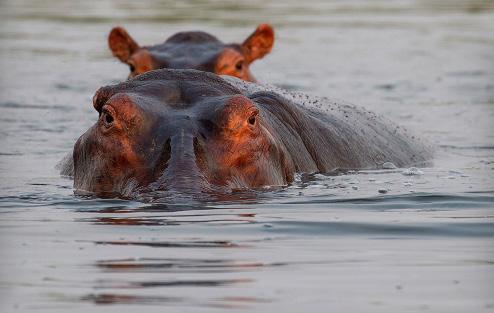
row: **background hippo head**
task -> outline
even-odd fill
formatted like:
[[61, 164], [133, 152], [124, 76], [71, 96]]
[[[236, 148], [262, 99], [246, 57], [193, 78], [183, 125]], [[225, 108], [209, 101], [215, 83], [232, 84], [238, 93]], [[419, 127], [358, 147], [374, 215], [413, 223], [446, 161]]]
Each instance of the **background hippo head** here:
[[108, 42], [114, 56], [130, 66], [130, 78], [155, 69], [193, 69], [215, 73], [221, 75], [230, 75], [248, 81], [256, 81], [250, 72], [249, 67], [252, 62], [263, 57], [271, 51], [274, 41], [274, 32], [271, 26], [262, 23], [242, 44], [224, 44], [215, 37], [207, 33], [198, 31], [177, 33], [169, 38], [162, 44], [142, 47], [121, 27], [115, 27], [109, 34]]
[[192, 70], [160, 70], [147, 73], [120, 84], [99, 89], [92, 100], [99, 117], [98, 121], [77, 140], [73, 151], [74, 171], [74, 185], [76, 189], [90, 191], [100, 194], [113, 193], [127, 195], [140, 188], [147, 187], [156, 190], [200, 191], [215, 186], [233, 188], [254, 187], [266, 185], [284, 185], [291, 179], [283, 151], [264, 122], [260, 112], [260, 106], [222, 79], [214, 74]]

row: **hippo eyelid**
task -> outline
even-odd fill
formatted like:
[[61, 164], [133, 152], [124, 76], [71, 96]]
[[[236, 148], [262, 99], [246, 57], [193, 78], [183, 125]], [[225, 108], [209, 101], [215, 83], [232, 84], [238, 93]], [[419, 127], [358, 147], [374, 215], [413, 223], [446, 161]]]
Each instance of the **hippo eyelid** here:
[[101, 118], [106, 128], [110, 128], [113, 126], [115, 119], [115, 111], [111, 106], [107, 105], [105, 105], [102, 109], [100, 114], [100, 118]]
[[107, 104], [105, 105], [104, 105], [101, 111], [101, 113], [107, 113], [113, 116], [117, 113], [116, 112], [115, 109], [111, 106]]
[[250, 116], [255, 116], [259, 115], [259, 109], [255, 107], [254, 107], [251, 109]]

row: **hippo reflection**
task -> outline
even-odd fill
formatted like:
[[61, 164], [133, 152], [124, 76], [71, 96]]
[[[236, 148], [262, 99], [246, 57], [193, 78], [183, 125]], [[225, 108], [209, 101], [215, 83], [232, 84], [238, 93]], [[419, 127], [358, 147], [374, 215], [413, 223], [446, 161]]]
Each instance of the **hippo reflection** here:
[[262, 24], [241, 44], [224, 44], [215, 37], [207, 33], [198, 31], [177, 33], [169, 38], [162, 44], [142, 47], [121, 27], [115, 27], [110, 33], [108, 39], [109, 46], [114, 56], [129, 65], [131, 77], [156, 69], [194, 69], [211, 72], [218, 74], [234, 76], [247, 81], [255, 81], [249, 69], [250, 64], [254, 61], [263, 57], [271, 51], [274, 41], [274, 30], [267, 24]]
[[102, 194], [108, 193], [130, 195], [141, 190], [167, 190], [189, 193], [203, 192], [215, 188], [226, 190], [288, 184], [292, 181], [296, 172], [328, 172], [338, 169], [367, 169], [378, 168], [385, 162], [391, 162], [401, 167], [426, 161], [431, 155], [429, 150], [399, 128], [368, 112], [354, 106], [331, 103], [321, 103], [321, 109], [303, 105], [257, 85], [230, 78], [222, 78], [214, 74], [192, 70], [155, 70], [120, 84], [99, 88], [92, 103], [99, 114], [99, 120], [77, 140], [73, 153], [75, 188]]

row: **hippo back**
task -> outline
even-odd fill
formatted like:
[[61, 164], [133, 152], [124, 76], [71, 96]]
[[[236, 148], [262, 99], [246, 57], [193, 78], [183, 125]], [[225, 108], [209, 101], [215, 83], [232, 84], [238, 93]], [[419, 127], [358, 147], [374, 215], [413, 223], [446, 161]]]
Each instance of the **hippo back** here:
[[222, 77], [236, 87], [270, 113], [268, 119], [278, 139], [284, 143], [293, 159], [296, 170], [303, 172], [328, 172], [338, 169], [372, 169], [381, 168], [385, 162], [393, 162], [397, 167], [414, 166], [424, 166], [431, 160], [433, 149], [403, 128], [372, 112], [351, 104], [289, 91], [274, 86], [253, 84], [230, 77]]
[[128, 195], [147, 190], [177, 190], [186, 194], [219, 189], [226, 190], [285, 185], [293, 181], [295, 172], [331, 172], [337, 170], [382, 168], [385, 162], [391, 162], [400, 167], [422, 165], [432, 157], [431, 149], [400, 127], [373, 113], [356, 106], [285, 91], [277, 88], [248, 83], [235, 79], [195, 70], [163, 70], [149, 71], [126, 82], [100, 88], [93, 99], [93, 105], [98, 114], [98, 120], [74, 144], [73, 158], [67, 158], [61, 169], [63, 174], [74, 176], [74, 188], [104, 195]]

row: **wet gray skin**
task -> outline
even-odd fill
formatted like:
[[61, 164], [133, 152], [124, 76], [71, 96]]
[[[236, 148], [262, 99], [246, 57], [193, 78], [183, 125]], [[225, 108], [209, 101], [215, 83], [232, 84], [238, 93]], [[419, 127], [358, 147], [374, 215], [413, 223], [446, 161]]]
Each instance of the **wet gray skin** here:
[[380, 168], [386, 162], [391, 162], [400, 167], [423, 164], [431, 158], [431, 150], [401, 128], [370, 112], [352, 105], [335, 103], [322, 99], [298, 99], [295, 95], [230, 78], [226, 80], [214, 74], [191, 70], [157, 70], [139, 76], [127, 82], [101, 88], [94, 97], [94, 106], [100, 118], [75, 144], [73, 153], [74, 169], [74, 188], [102, 195], [132, 196], [137, 193], [161, 190], [195, 193], [219, 189], [227, 192], [239, 188], [257, 188], [265, 186], [281, 186], [289, 184], [297, 172], [310, 173], [316, 172], [327, 173], [339, 170]]

